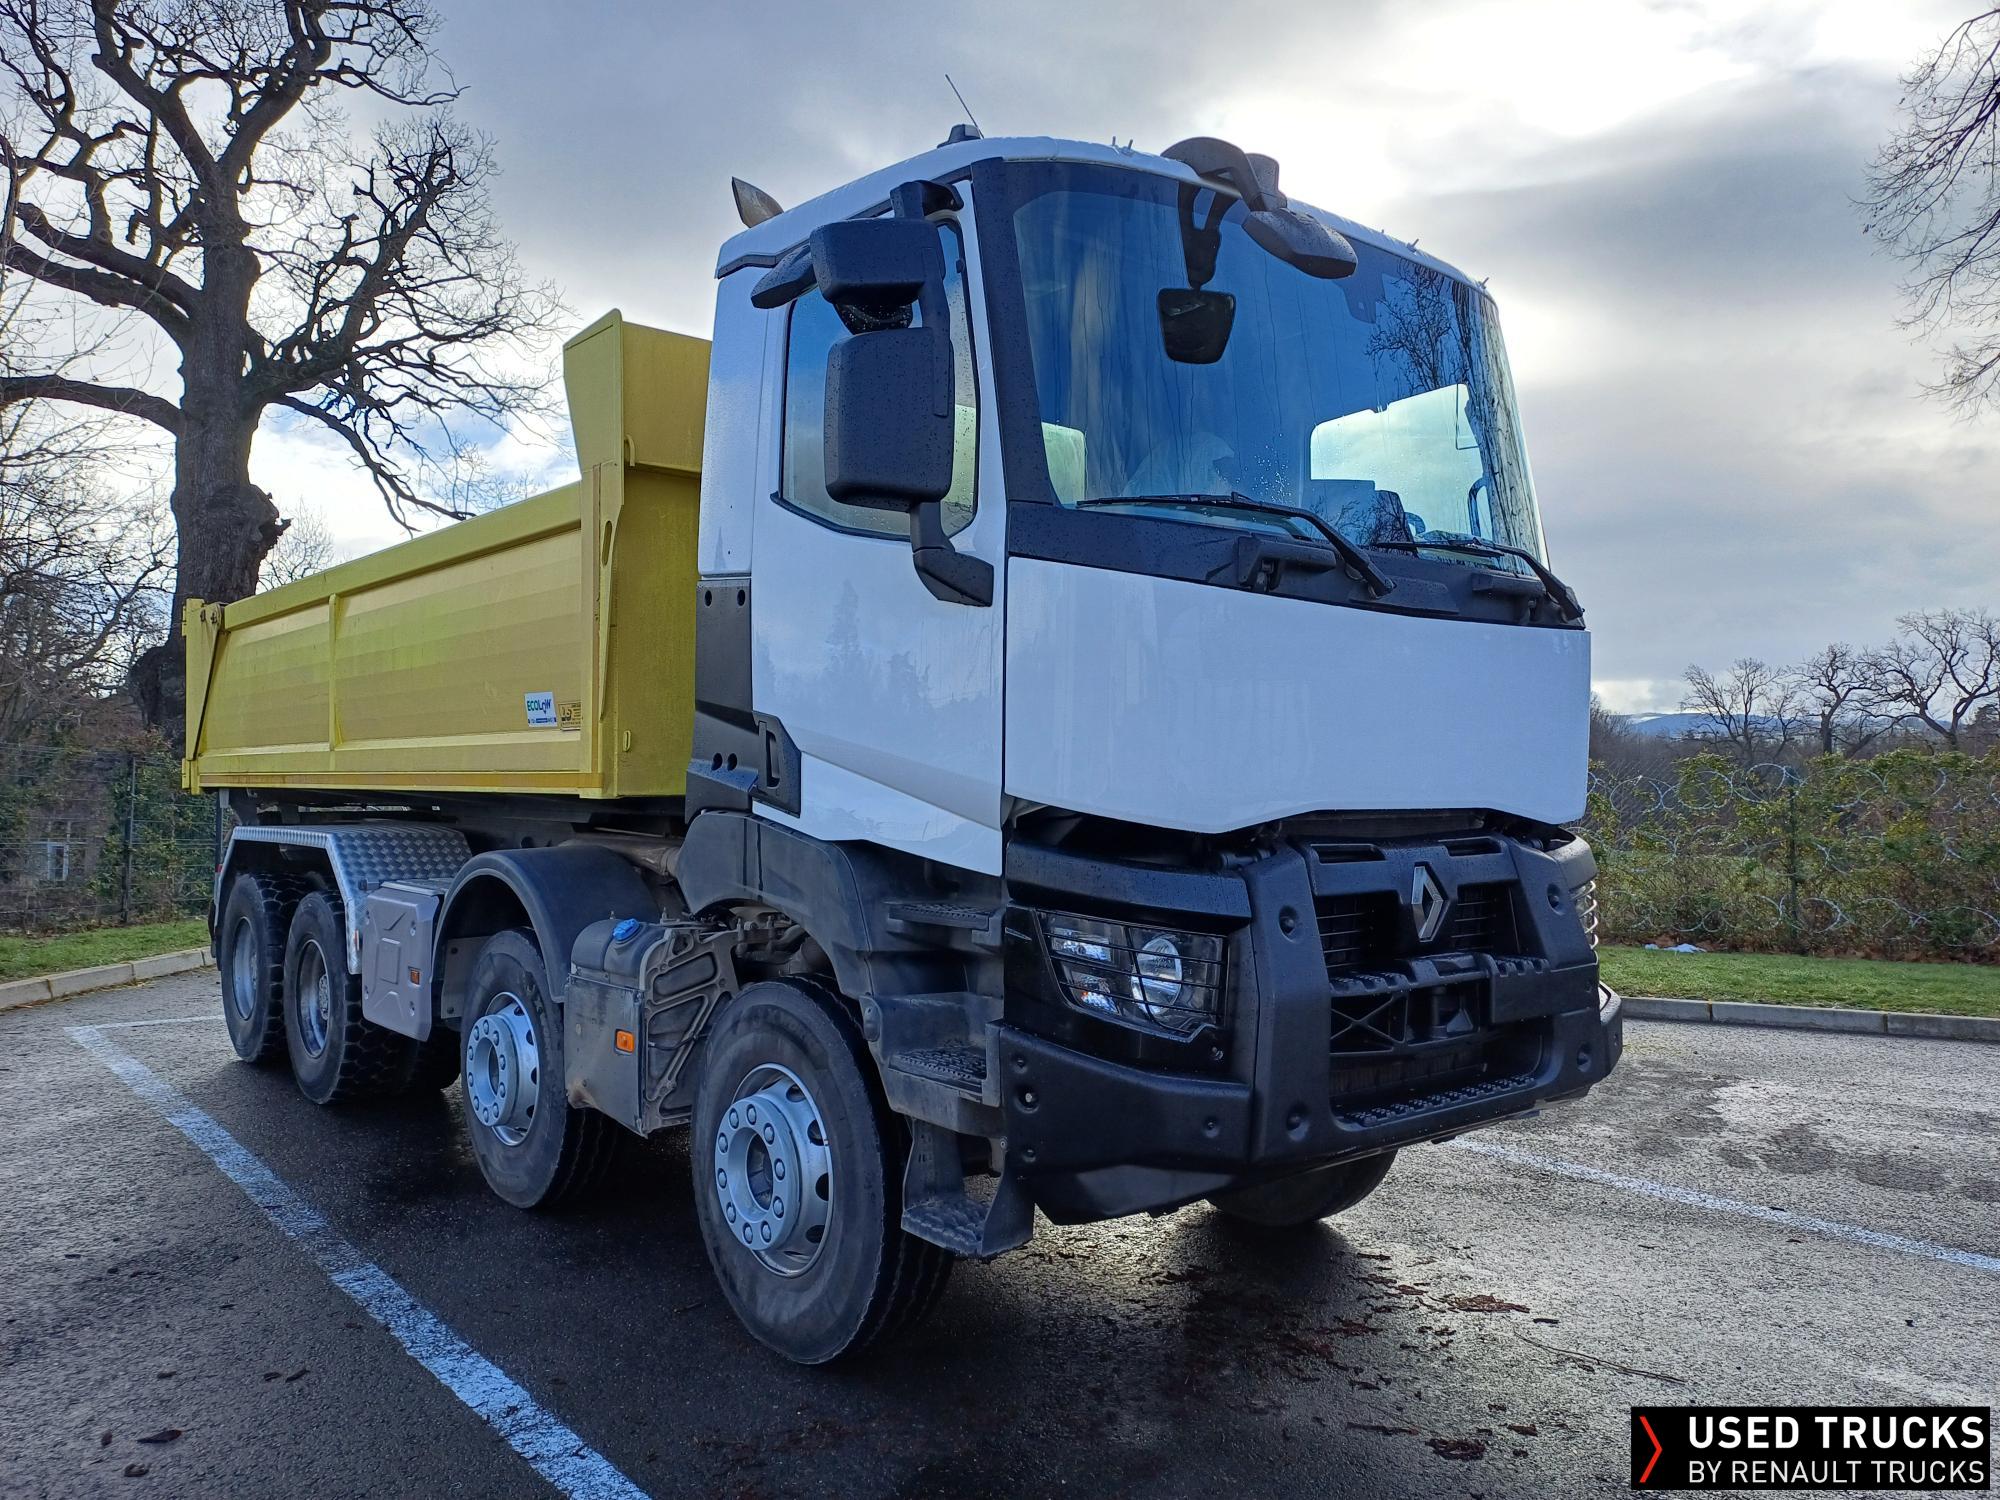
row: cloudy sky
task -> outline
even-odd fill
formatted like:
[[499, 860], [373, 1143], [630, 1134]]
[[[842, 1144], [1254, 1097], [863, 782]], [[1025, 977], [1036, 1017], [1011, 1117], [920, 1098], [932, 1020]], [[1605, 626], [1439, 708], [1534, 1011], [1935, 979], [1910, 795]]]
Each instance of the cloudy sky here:
[[[1854, 207], [1871, 153], [1896, 123], [1897, 77], [1969, 8], [1969, 0], [1732, 5], [1708, 0], [1378, 3], [1121, 3], [655, 5], [629, 0], [447, 0], [441, 49], [467, 91], [462, 110], [495, 137], [504, 170], [498, 209], [531, 268], [558, 282], [579, 324], [614, 304], [639, 320], [706, 334], [715, 246], [736, 227], [726, 182], [737, 173], [791, 203], [937, 142], [959, 113], [942, 75], [952, 73], [987, 133], [1133, 139], [1143, 149], [1210, 132], [1279, 158], [1291, 193], [1421, 244], [1489, 281], [1505, 320], [1554, 562], [1590, 606], [1599, 690], [1618, 709], [1673, 707], [1688, 662], [1795, 658], [1832, 639], [1872, 642], [1905, 610], [1941, 604], [2000, 606], [2000, 529], [1988, 520], [2000, 482], [2000, 415], [1963, 423], [1920, 394], [1936, 356], [1896, 326], [1898, 268], [1871, 250]], [[376, 501], [306, 434], [266, 433], [257, 469], [282, 505], [316, 504], [349, 550], [394, 539]], [[496, 456], [501, 466], [533, 471], [546, 456], [517, 441]]]

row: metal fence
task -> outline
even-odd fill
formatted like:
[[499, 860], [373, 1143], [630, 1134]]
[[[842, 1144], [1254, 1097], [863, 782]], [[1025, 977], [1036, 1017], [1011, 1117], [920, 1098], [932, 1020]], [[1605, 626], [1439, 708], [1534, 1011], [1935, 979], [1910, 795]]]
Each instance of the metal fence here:
[[181, 792], [179, 762], [170, 753], [96, 749], [67, 744], [0, 744], [0, 932], [45, 932], [200, 915], [209, 900], [218, 838], [217, 802]]
[[[1593, 770], [1588, 814], [1578, 827], [1597, 852], [1600, 931], [1608, 942], [1680, 942], [1725, 949], [2000, 962], [2000, 751], [1981, 757], [1907, 750], [1864, 761], [1822, 760], [1806, 767], [1734, 766], [1713, 755], [1691, 757], [1665, 776]], [[0, 931], [51, 931], [201, 914], [209, 898], [220, 828], [216, 802], [181, 792], [178, 761], [168, 753], [0, 742]]]
[[1579, 830], [1593, 845], [1599, 864], [1600, 931], [1608, 941], [1679, 943], [1738, 950], [2000, 962], [2000, 751], [1980, 757], [1904, 749], [1866, 761], [1821, 760], [1804, 767], [1734, 766], [1713, 755], [1696, 756], [1665, 777], [1593, 771], [1589, 811]]

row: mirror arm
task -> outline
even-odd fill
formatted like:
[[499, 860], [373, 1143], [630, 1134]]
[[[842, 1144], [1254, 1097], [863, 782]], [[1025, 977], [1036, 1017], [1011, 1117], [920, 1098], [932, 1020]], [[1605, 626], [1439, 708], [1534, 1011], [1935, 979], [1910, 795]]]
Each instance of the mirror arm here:
[[941, 499], [923, 503], [911, 510], [911, 538], [913, 565], [931, 595], [944, 602], [989, 608], [993, 603], [994, 569], [987, 561], [955, 550], [943, 526]]

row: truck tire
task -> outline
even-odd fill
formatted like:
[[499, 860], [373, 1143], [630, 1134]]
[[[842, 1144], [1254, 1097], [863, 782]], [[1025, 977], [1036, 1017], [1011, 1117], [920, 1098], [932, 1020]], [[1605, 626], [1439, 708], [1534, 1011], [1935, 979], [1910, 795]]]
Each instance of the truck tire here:
[[1352, 1208], [1372, 1193], [1385, 1180], [1397, 1153], [1390, 1152], [1214, 1195], [1207, 1201], [1228, 1218], [1264, 1229], [1287, 1229], [1305, 1226]]
[[905, 1127], [885, 1107], [867, 1050], [849, 1010], [836, 994], [809, 981], [785, 980], [752, 984], [727, 1006], [702, 1049], [690, 1144], [697, 1216], [713, 1269], [734, 1312], [756, 1338], [797, 1364], [816, 1365], [857, 1354], [908, 1329], [936, 1305], [954, 1260], [950, 1253], [902, 1231], [902, 1178], [909, 1147]]
[[317, 890], [301, 899], [291, 921], [284, 966], [284, 1011], [286, 1038], [295, 1078], [302, 1093], [315, 1104], [330, 1105], [373, 1094], [391, 1093], [407, 1067], [412, 1039], [371, 1024], [363, 1018], [360, 979], [347, 970], [345, 922], [338, 896]]
[[284, 1057], [286, 1049], [282, 995], [287, 935], [293, 909], [308, 887], [300, 878], [249, 872], [234, 879], [218, 920], [217, 956], [227, 1029], [237, 1056], [250, 1063], [266, 1066]]
[[435, 1094], [451, 1086], [461, 1075], [462, 1036], [435, 1019], [431, 1035], [411, 1048], [405, 1075], [399, 1084], [398, 1091], [421, 1095]]
[[505, 1201], [523, 1209], [546, 1209], [583, 1194], [601, 1178], [618, 1148], [622, 1127], [597, 1111], [571, 1107], [566, 1092], [560, 1016], [545, 994], [543, 959], [530, 933], [517, 929], [497, 933], [484, 944], [475, 963], [460, 1034], [467, 1128], [472, 1152], [490, 1188]]

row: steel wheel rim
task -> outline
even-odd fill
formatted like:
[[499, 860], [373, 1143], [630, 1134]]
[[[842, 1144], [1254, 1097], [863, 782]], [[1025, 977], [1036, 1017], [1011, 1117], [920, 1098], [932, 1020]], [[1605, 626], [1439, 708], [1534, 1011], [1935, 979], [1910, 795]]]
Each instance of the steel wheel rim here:
[[323, 952], [316, 940], [308, 939], [302, 947], [298, 970], [298, 1014], [301, 1039], [309, 1055], [317, 1058], [327, 1050], [333, 1001], [330, 971]]
[[238, 1018], [246, 1021], [251, 1017], [259, 997], [259, 967], [254, 950], [254, 932], [250, 920], [245, 917], [238, 919], [233, 929], [232, 944], [230, 995], [232, 1006]]
[[722, 1113], [713, 1150], [712, 1178], [725, 1230], [774, 1275], [796, 1277], [810, 1270], [824, 1251], [831, 1220], [834, 1161], [821, 1110], [799, 1076], [778, 1064], [763, 1064], [745, 1074]]
[[509, 1149], [524, 1143], [534, 1122], [539, 1093], [540, 1059], [534, 1021], [519, 996], [503, 991], [498, 1008], [479, 1018], [470, 1029], [464, 1078], [467, 1101], [475, 1119]]

